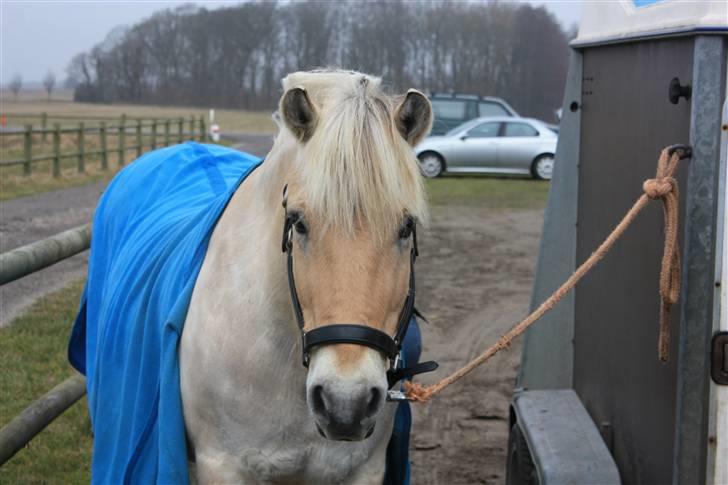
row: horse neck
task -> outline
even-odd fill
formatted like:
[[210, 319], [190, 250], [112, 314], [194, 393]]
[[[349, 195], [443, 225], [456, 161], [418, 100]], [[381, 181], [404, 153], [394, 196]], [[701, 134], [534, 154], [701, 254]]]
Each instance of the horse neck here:
[[[255, 285], [256, 291], [265, 296], [266, 310], [269, 314], [266, 320], [284, 333], [281, 338], [293, 337], [294, 341], [299, 338], [294, 315], [292, 311], [287, 281], [286, 260], [281, 248], [284, 213], [282, 206], [282, 191], [291, 168], [294, 146], [277, 140], [265, 161], [243, 184], [234, 196], [218, 226], [222, 234], [220, 247], [217, 252], [220, 256], [217, 266], [236, 267], [235, 271], [242, 275], [240, 282], [243, 292], [246, 285]], [[241, 258], [240, 248], [244, 244], [248, 251], [248, 258]], [[258, 323], [262, 325], [268, 325], [267, 321]], [[264, 329], [268, 334], [271, 328]]]

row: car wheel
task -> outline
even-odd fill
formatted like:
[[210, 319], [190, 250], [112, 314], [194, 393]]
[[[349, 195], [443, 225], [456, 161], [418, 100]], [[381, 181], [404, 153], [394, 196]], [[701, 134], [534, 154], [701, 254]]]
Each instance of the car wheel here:
[[554, 164], [555, 159], [554, 155], [549, 154], [545, 154], [540, 156], [536, 158], [532, 164], [531, 171], [533, 178], [543, 180], [551, 180]]
[[419, 155], [420, 168], [423, 175], [428, 178], [434, 178], [440, 176], [444, 169], [444, 163], [442, 157], [435, 153], [430, 152]]

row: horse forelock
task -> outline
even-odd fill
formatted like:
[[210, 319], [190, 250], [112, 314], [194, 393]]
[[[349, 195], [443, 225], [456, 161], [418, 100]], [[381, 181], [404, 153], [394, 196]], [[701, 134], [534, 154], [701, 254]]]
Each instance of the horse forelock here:
[[352, 233], [364, 223], [379, 241], [389, 240], [406, 213], [424, 224], [428, 218], [425, 193], [417, 161], [411, 148], [398, 132], [394, 119], [395, 99], [382, 92], [380, 78], [349, 71], [315, 71], [290, 74], [283, 81], [284, 89], [300, 86], [305, 88], [317, 109], [319, 120], [312, 137], [300, 147], [293, 171], [305, 207], [327, 227]]

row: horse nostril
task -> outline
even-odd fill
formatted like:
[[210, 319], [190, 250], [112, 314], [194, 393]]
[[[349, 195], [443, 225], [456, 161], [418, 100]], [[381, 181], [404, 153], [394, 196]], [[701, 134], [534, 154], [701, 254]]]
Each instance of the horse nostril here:
[[323, 415], [326, 413], [326, 405], [324, 400], [323, 395], [324, 390], [322, 385], [318, 385], [313, 388], [312, 394], [312, 404], [313, 410], [316, 414]]
[[371, 390], [369, 400], [367, 404], [366, 410], [366, 414], [365, 414], [367, 418], [371, 417], [377, 414], [379, 410], [382, 398], [382, 393], [378, 388], [374, 387]]

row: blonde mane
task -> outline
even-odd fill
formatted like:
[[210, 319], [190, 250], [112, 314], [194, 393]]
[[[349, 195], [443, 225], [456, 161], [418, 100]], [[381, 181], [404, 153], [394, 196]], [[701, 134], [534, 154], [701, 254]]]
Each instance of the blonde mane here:
[[314, 71], [292, 73], [283, 79], [284, 91], [294, 87], [303, 87], [312, 100], [318, 112], [318, 123], [311, 138], [302, 146], [295, 169], [307, 209], [325, 221], [327, 226], [353, 233], [357, 223], [365, 223], [379, 241], [385, 241], [393, 236], [405, 213], [425, 224], [428, 218], [425, 192], [418, 164], [411, 147], [403, 138], [396, 127], [394, 116], [398, 104], [403, 99], [382, 94], [380, 78], [349, 71]]

